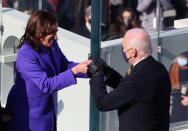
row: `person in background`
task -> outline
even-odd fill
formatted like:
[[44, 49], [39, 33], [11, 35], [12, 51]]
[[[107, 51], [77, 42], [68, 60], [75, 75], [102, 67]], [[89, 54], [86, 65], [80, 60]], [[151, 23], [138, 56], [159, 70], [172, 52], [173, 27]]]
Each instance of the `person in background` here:
[[121, 12], [119, 14], [118, 18], [116, 22], [110, 26], [109, 33], [109, 38], [107, 39], [112, 39], [119, 38], [123, 37], [127, 30], [134, 28], [136, 28], [140, 27], [140, 25], [139, 21], [137, 21], [135, 14], [133, 10], [129, 8], [128, 8], [121, 9]]
[[85, 24], [80, 27], [76, 32], [78, 34], [85, 37], [90, 39], [91, 27], [91, 6], [88, 6], [85, 10]]
[[6, 0], [6, 6], [12, 8], [16, 9], [26, 14], [30, 15], [36, 11], [36, 9], [37, 11], [39, 7], [38, 6], [38, 2], [35, 0]]
[[[126, 62], [132, 64], [132, 69], [128, 76], [123, 77], [114, 70], [108, 66], [100, 60], [91, 59], [92, 63], [88, 67], [88, 73], [91, 75], [90, 84], [92, 94], [96, 107], [101, 111], [105, 111], [118, 110], [119, 124], [119, 131], [169, 131], [169, 116], [170, 96], [171, 86], [170, 79], [168, 73], [166, 69], [162, 64], [158, 62], [151, 56], [152, 50], [151, 40], [147, 32], [142, 29], [136, 28], [127, 31], [124, 37], [123, 45], [122, 50], [122, 54]], [[110, 86], [114, 88], [111, 92], [107, 92], [106, 85]]]
[[122, 7], [123, 1], [124, 0], [107, 0], [109, 1], [110, 11], [110, 20], [111, 22], [109, 23], [113, 24], [114, 24], [114, 23], [118, 16], [117, 14], [118, 14], [121, 7]]
[[[91, 6], [88, 6], [85, 10], [85, 23], [76, 31], [74, 32], [80, 35], [90, 39], [91, 31]], [[103, 25], [101, 21], [101, 39], [102, 41], [107, 40], [108, 35], [107, 31], [108, 32], [106, 27], [108, 26], [104, 26], [104, 23]]]
[[56, 131], [56, 92], [77, 83], [76, 77], [88, 77], [87, 73], [88, 65], [91, 61], [90, 60], [80, 63], [76, 63], [69, 61], [66, 57], [61, 51], [56, 40], [57, 38], [58, 25], [55, 16], [46, 10], [40, 10], [31, 15], [28, 21], [25, 32], [20, 40], [19, 51], [17, 56], [16, 65], [16, 74], [15, 83], [11, 89], [8, 96], [7, 100], [6, 109], [10, 111], [12, 115], [12, 120], [7, 126], [7, 131]]
[[126, 8], [131, 8], [135, 13], [136, 18], [137, 17], [138, 20], [139, 18], [139, 13], [136, 9], [138, 1], [139, 0], [123, 0], [123, 7]]
[[85, 12], [84, 14], [86, 8], [91, 4], [91, 1], [89, 0], [73, 0], [74, 9], [74, 13], [75, 19], [73, 32], [76, 32], [85, 22], [85, 18], [84, 20], [85, 14]]
[[183, 52], [177, 56], [173, 62], [173, 63], [170, 68], [170, 71], [169, 72], [172, 85], [172, 88], [175, 90], [180, 90], [182, 99], [181, 102], [182, 105], [187, 106], [188, 106], [188, 95], [187, 97], [188, 93], [187, 94], [188, 90], [188, 51], [185, 51]]
[[[141, 13], [142, 17], [141, 22], [141, 26], [149, 33], [157, 32], [156, 17], [157, 17], [156, 14], [156, 0], [138, 0], [137, 9], [137, 11]], [[160, 10], [160, 31], [164, 29], [164, 21], [163, 14], [164, 10], [168, 10], [172, 8], [172, 6], [168, 0], [160, 0], [161, 7]]]
[[[188, 51], [185, 51], [183, 52], [176, 57], [171, 66], [169, 72], [172, 85], [172, 88], [176, 90], [181, 90], [182, 86], [185, 86], [188, 82]], [[187, 92], [182, 93], [184, 94]], [[184, 91], [186, 91], [185, 89]]]
[[184, 51], [176, 56], [172, 63], [170, 67], [169, 72], [171, 83], [172, 87], [171, 85], [172, 90], [171, 97], [170, 116], [170, 122], [174, 122], [183, 121], [188, 119], [188, 108], [184, 107], [187, 106], [188, 106], [188, 51]]
[[73, 0], [42, 0], [42, 7], [43, 9], [47, 9], [50, 12], [54, 13], [54, 15], [56, 15], [58, 23], [58, 26], [62, 28], [67, 30], [72, 31], [75, 23], [74, 9], [74, 5]]

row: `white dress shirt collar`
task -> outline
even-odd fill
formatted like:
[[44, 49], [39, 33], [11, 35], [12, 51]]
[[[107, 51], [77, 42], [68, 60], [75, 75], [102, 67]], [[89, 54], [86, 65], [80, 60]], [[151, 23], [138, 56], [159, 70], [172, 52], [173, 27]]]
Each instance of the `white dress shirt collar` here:
[[136, 64], [137, 64], [148, 57], [147, 55], [146, 57], [144, 57], [133, 64], [133, 66], [134, 68]]

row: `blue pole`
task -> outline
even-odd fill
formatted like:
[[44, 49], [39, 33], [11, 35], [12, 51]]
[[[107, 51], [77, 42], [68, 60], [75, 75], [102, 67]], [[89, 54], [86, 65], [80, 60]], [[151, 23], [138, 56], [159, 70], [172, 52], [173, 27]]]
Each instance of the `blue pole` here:
[[[99, 0], [91, 0], [91, 55], [93, 56], [100, 57], [100, 31], [101, 33], [100, 26], [100, 9], [101, 1]], [[90, 95], [90, 131], [99, 131], [99, 112], [96, 108], [91, 92]]]
[[91, 20], [91, 55], [94, 55], [98, 57], [100, 56], [100, 35], [101, 37], [100, 32], [101, 34], [100, 25], [101, 22], [100, 17], [100, 7], [101, 3], [100, 0], [91, 0], [91, 8], [92, 12], [91, 15], [92, 19]]

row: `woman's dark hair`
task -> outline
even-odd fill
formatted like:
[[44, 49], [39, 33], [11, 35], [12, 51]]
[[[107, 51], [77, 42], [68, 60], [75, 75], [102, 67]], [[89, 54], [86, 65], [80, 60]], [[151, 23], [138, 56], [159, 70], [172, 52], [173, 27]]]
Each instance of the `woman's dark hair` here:
[[24, 42], [28, 42], [33, 48], [35, 50], [38, 52], [40, 52], [41, 51], [40, 46], [41, 46], [41, 42], [40, 39], [42, 39], [46, 36], [50, 34], [56, 33], [57, 31], [57, 20], [55, 16], [47, 11], [48, 10], [40, 10], [36, 12], [29, 18], [29, 19], [27, 23], [26, 29], [24, 34], [21, 38], [20, 41], [20, 45], [18, 45], [18, 48], [21, 48], [24, 43]]
[[130, 8], [122, 8], [120, 11], [118, 18], [119, 24], [120, 22], [120, 28], [122, 32], [123, 30], [124, 34], [129, 28], [124, 24], [123, 19], [123, 13], [126, 12], [130, 12], [131, 14], [131, 28], [136, 28], [140, 27], [139, 22], [139, 20], [138, 22], [134, 11]]

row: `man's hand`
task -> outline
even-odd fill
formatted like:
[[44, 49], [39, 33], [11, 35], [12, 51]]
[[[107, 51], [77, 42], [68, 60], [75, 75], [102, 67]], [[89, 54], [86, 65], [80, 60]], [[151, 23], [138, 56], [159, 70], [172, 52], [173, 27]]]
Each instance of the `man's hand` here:
[[183, 96], [182, 94], [181, 99], [182, 97], [181, 103], [182, 105], [187, 106], [188, 106], [188, 96]]
[[93, 57], [95, 56], [90, 56], [89, 59], [93, 61], [89, 64], [88, 69], [88, 75], [91, 77], [96, 76], [100, 74], [103, 74], [103, 68], [105, 64], [105, 63], [101, 58]]

